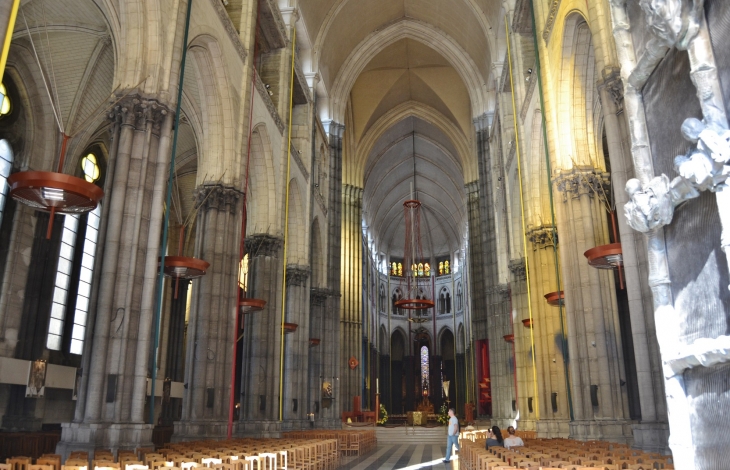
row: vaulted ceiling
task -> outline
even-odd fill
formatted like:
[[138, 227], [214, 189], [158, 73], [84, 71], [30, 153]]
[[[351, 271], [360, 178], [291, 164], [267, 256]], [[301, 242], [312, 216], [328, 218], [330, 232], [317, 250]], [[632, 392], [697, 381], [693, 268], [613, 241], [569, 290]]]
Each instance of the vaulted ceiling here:
[[363, 187], [363, 219], [379, 250], [397, 257], [402, 255], [404, 241], [403, 202], [411, 197], [411, 185], [415, 179], [416, 195], [422, 203], [422, 242], [425, 256], [449, 254], [463, 246], [467, 218], [465, 184], [477, 179], [477, 168], [473, 119], [493, 110], [494, 92], [492, 62], [499, 54], [493, 38], [500, 24], [501, 2], [494, 0], [308, 0], [299, 2], [305, 31], [311, 46], [311, 67], [321, 78], [317, 91], [320, 118], [346, 124], [343, 183]]

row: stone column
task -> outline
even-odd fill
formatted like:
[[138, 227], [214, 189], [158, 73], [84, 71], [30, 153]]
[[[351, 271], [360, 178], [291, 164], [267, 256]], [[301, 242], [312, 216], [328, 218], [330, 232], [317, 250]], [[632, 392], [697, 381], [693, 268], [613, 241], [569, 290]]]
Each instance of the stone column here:
[[589, 266], [583, 254], [586, 250], [608, 242], [608, 229], [607, 214], [603, 203], [597, 195], [608, 187], [608, 175], [597, 169], [576, 167], [571, 170], [561, 172], [553, 179], [558, 197], [556, 208], [558, 228], [562, 234], [560, 256], [564, 285], [569, 349], [571, 353], [570, 370], [575, 419], [570, 425], [571, 437], [579, 439], [607, 439], [627, 442], [632, 434], [628, 420], [628, 406], [626, 389], [620, 384], [625, 376], [613, 272], [599, 270]]
[[[494, 202], [498, 199], [499, 181], [504, 179], [500, 165], [493, 165], [495, 159], [499, 161], [500, 155], [492, 156], [497, 152], [499, 147], [490, 146], [488, 120], [485, 115], [474, 121], [477, 138], [477, 149], [479, 180], [477, 188], [472, 184], [467, 185], [469, 201], [478, 200], [480, 222], [478, 232], [479, 245], [471, 247], [470, 267], [472, 296], [483, 291], [483, 304], [479, 309], [475, 302], [472, 309], [476, 332], [475, 339], [489, 339], [492, 410], [492, 417], [496, 420], [496, 424], [503, 428], [515, 415], [510, 402], [515, 399], [515, 388], [513, 370], [513, 343], [506, 343], [502, 337], [512, 332], [509, 287], [505, 279], [501, 279], [499, 272], [500, 254], [497, 240], [506, 225], [504, 220], [498, 224], [498, 217], [505, 217], [495, 206]], [[482, 275], [484, 287], [480, 288], [473, 276]], [[477, 403], [482, 391], [480, 387], [475, 391]], [[471, 205], [469, 209], [471, 221], [472, 209]], [[470, 223], [470, 235], [472, 230]]]
[[322, 389], [324, 378], [324, 338], [325, 334], [324, 325], [324, 319], [328, 296], [328, 289], [312, 287], [310, 291], [309, 303], [310, 307], [309, 330], [310, 338], [315, 338], [319, 340], [319, 344], [312, 344], [309, 348], [308, 384], [307, 384], [309, 400], [306, 406], [309, 413], [315, 413], [315, 427], [324, 427], [323, 414], [323, 398]]
[[100, 246], [105, 247], [97, 268], [99, 284], [92, 310], [97, 312], [94, 320], [93, 339], [90, 343], [88, 374], [81, 386], [79, 406], [83, 406], [83, 412], [77, 410], [75, 423], [63, 423], [63, 435], [56, 451], [64, 455], [73, 449], [91, 449], [102, 446], [108, 448], [133, 448], [151, 443], [152, 424], [145, 424], [142, 412], [146, 398], [146, 386], [149, 363], [154, 286], [159, 248], [164, 180], [170, 156], [170, 138], [173, 114], [156, 100], [132, 96], [124, 99], [115, 109], [111, 117], [119, 122], [118, 140], [112, 141], [113, 167], [113, 180], [104, 200], [106, 220], [102, 220]]
[[286, 279], [287, 287], [287, 298], [286, 321], [298, 325], [297, 330], [293, 333], [285, 335], [284, 382], [284, 392], [283, 415], [287, 428], [296, 429], [304, 428], [307, 410], [307, 387], [308, 379], [307, 368], [309, 364], [309, 340], [310, 336], [309, 313], [309, 280], [310, 270], [307, 266], [288, 265]]
[[536, 395], [533, 369], [532, 348], [530, 330], [524, 327], [522, 320], [529, 318], [529, 309], [528, 304], [526, 267], [524, 258], [510, 260], [509, 269], [511, 273], [510, 290], [512, 305], [512, 330], [514, 334], [514, 358], [510, 358], [514, 374], [516, 374], [517, 408], [519, 412], [521, 430], [536, 430], [537, 412], [543, 410], [538, 408], [539, 395], [542, 391], [539, 386]]
[[[190, 287], [191, 280], [181, 280], [178, 284], [174, 281], [169, 283], [171, 292], [169, 304], [170, 306], [168, 338], [166, 352], [166, 362], [164, 378], [177, 382], [182, 382], [184, 377], [185, 323], [186, 308], [188, 291]], [[177, 412], [180, 398], [169, 398], [166, 402], [163, 398], [162, 407], [162, 425], [171, 426], [179, 417]]]
[[246, 237], [245, 241], [246, 251], [249, 255], [249, 289], [251, 297], [265, 300], [267, 304], [263, 311], [250, 314], [245, 316], [241, 378], [241, 409], [239, 427], [239, 435], [277, 436], [280, 429], [278, 420], [279, 375], [280, 371], [281, 309], [282, 270], [281, 255], [283, 242], [281, 238], [265, 234], [257, 234]]
[[241, 193], [238, 189], [217, 184], [205, 184], [197, 188], [196, 196], [200, 205], [197, 224], [196, 245], [196, 256], [211, 263], [207, 274], [195, 282], [199, 283], [191, 302], [186, 352], [185, 379], [186, 388], [183, 397], [183, 415], [181, 420], [175, 423], [175, 440], [209, 438], [220, 438], [226, 436], [229, 411], [231, 357], [230, 350], [237, 333], [234, 329], [235, 317], [238, 313], [238, 261]]
[[[363, 189], [345, 184], [343, 188], [342, 219], [342, 287], [340, 337], [340, 381], [342, 389], [341, 397], [343, 409], [352, 410], [353, 397], [361, 395], [361, 391], [364, 362], [362, 355], [362, 200]], [[356, 367], [352, 368], [349, 363], [352, 357], [359, 363]]]
[[629, 198], [625, 190], [626, 182], [633, 174], [630, 146], [630, 138], [626, 121], [623, 117], [623, 87], [619, 69], [614, 67], [603, 70], [603, 80], [598, 86], [602, 107], [611, 168], [611, 177], [617, 211], [616, 217], [623, 254], [625, 282], [629, 306], [636, 371], [636, 378], [640, 402], [641, 422], [633, 425], [634, 446], [647, 451], [661, 452], [666, 450], [669, 434], [664, 386], [660, 371], [662, 366], [651, 307], [647, 304], [649, 315], [645, 308], [644, 299], [650, 299], [652, 294], [647, 282], [646, 265], [647, 261], [646, 246], [641, 235], [630, 228], [622, 214], [624, 206]]
[[534, 323], [533, 330], [535, 341], [538, 378], [538, 387], [540, 394], [540, 419], [536, 424], [539, 436], [545, 438], [568, 437], [570, 414], [565, 372], [565, 362], [568, 358], [563, 349], [564, 341], [560, 318], [560, 308], [547, 304], [544, 295], [556, 290], [555, 258], [553, 250], [558, 240], [553, 236], [557, 234], [551, 225], [540, 225], [529, 230], [527, 234], [531, 249], [529, 258], [533, 316]]

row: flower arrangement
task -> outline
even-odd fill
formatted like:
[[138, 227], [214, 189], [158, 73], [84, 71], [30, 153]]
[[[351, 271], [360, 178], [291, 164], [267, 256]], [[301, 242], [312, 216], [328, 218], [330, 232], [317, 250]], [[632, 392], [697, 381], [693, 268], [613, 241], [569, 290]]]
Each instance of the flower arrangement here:
[[446, 404], [443, 404], [439, 410], [439, 412], [437, 416], [436, 417], [437, 422], [442, 425], [445, 425], [449, 423], [448, 409]]
[[377, 420], [377, 424], [381, 424], [381, 425], [385, 424], [388, 420], [388, 414], [383, 404], [380, 404], [380, 412], [381, 418]]

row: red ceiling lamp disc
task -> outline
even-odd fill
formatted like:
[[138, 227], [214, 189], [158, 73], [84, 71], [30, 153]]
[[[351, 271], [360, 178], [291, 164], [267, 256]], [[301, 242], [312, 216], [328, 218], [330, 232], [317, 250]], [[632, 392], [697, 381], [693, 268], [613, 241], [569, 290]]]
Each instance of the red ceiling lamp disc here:
[[263, 310], [267, 302], [265, 300], [253, 298], [244, 298], [240, 299], [239, 306], [242, 314], [248, 314], [256, 312]]
[[544, 296], [549, 306], [564, 306], [564, 291], [560, 291], [558, 292], [552, 292], [544, 295]]
[[197, 278], [205, 275], [210, 263], [200, 259], [192, 257], [176, 256], [166, 256], [165, 259], [164, 272], [166, 276], [176, 279], [183, 280], [188, 280]]
[[509, 335], [504, 335], [503, 338], [506, 342], [511, 343], [513, 343], [515, 338], [514, 334], [507, 334]]
[[611, 244], [597, 246], [586, 251], [584, 255], [588, 260], [588, 264], [599, 269], [612, 269], [621, 267], [623, 264], [622, 248], [620, 243], [613, 243]]
[[310, 347], [318, 346], [320, 344], [321, 340], [318, 338], [311, 338], [310, 337], [309, 342]]
[[298, 324], [294, 323], [287, 323], [285, 322], [283, 327], [285, 333], [293, 333], [297, 330], [298, 326]]
[[532, 323], [532, 319], [529, 318], [527, 319], [522, 320], [524, 327], [528, 328], [532, 328], [533, 324]]
[[9, 195], [17, 201], [35, 209], [50, 212], [51, 216], [49, 220], [46, 237], [50, 240], [52, 231], [54, 215], [58, 213], [65, 214], [78, 214], [88, 212], [96, 208], [104, 194], [103, 190], [94, 184], [83, 179], [61, 173], [64, 163], [69, 136], [62, 132], [62, 144], [57, 172], [29, 171], [19, 172], [8, 176]]
[[104, 193], [100, 187], [81, 178], [55, 172], [25, 171], [9, 175], [8, 182], [10, 188], [9, 195], [19, 202], [39, 210], [64, 214], [77, 214], [91, 211], [96, 208]]

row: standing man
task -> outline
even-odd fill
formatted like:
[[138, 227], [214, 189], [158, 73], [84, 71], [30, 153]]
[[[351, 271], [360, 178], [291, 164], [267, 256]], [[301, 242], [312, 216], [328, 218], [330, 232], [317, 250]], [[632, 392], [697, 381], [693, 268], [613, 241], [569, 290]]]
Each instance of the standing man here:
[[456, 446], [457, 453], [460, 449], [458, 442], [459, 430], [459, 425], [457, 417], [455, 415], [455, 409], [451, 407], [448, 411], [449, 421], [447, 441], [446, 458], [442, 461], [446, 463], [450, 462], [450, 458], [452, 449], [452, 444]]

